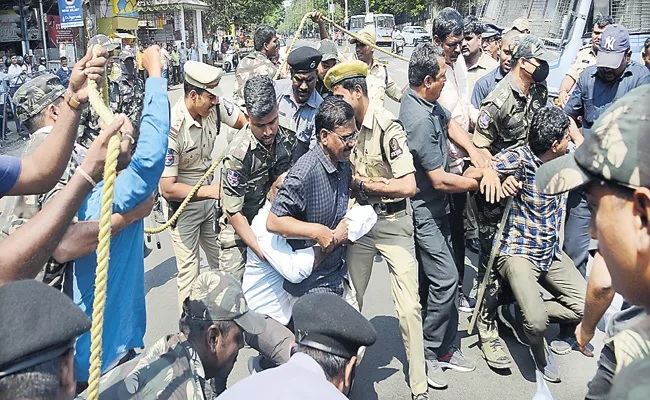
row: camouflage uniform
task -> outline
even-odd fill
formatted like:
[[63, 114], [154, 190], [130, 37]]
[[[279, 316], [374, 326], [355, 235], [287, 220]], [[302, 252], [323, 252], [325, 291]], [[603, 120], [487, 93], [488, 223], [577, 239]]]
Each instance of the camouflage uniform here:
[[[157, 398], [197, 400], [211, 400], [220, 393], [213, 393], [199, 355], [183, 333], [176, 333], [162, 338], [140, 356], [116, 368], [102, 376], [100, 383], [100, 399], [140, 399], [145, 400]], [[233, 321], [246, 332], [257, 335], [264, 331], [266, 325], [262, 316], [249, 310], [240, 285], [231, 277], [222, 273], [210, 271], [202, 274], [197, 278], [192, 286], [189, 298], [184, 304], [181, 322], [187, 319], [197, 319], [207, 321]], [[77, 399], [87, 399], [89, 394], [85, 390]]]
[[[474, 144], [480, 148], [487, 148], [494, 155], [504, 150], [514, 148], [527, 143], [529, 126], [535, 112], [548, 104], [548, 92], [545, 84], [533, 84], [529, 89], [528, 96], [524, 95], [518, 87], [512, 74], [508, 74], [505, 78], [500, 81], [495, 88], [482, 103], [473, 140]], [[494, 204], [486, 202], [484, 197], [477, 195], [480, 251], [479, 255], [478, 282], [481, 282], [486, 271], [492, 247], [492, 241], [505, 207], [506, 200]], [[497, 279], [491, 279], [490, 285], [486, 290], [485, 300], [486, 304], [477, 324], [482, 339], [498, 338], [497, 329], [490, 329], [482, 322], [495, 320], [493, 313], [496, 308], [496, 297], [499, 287]]]
[[144, 95], [145, 93], [144, 82], [135, 75], [132, 85], [123, 73], [119, 78], [115, 81], [118, 90], [113, 91], [112, 96], [108, 96], [111, 109], [116, 113], [122, 113], [126, 115], [133, 125], [135, 137], [137, 137], [139, 132], [139, 126], [144, 104]]
[[[77, 153], [74, 149], [65, 171], [54, 188], [45, 194], [16, 196], [7, 198], [5, 208], [0, 217], [0, 241], [14, 232], [44, 208], [53, 198], [69, 181], [79, 165]], [[14, 96], [14, 103], [16, 107], [16, 113], [22, 123], [39, 114], [46, 107], [57, 99], [62, 97], [65, 89], [55, 75], [49, 74], [36, 78], [18, 89]], [[59, 289], [61, 288], [65, 269], [70, 263], [59, 264], [54, 258], [50, 258], [36, 279]], [[23, 158], [29, 155], [43, 143], [52, 127], [48, 126], [31, 133], [31, 138], [22, 155]], [[76, 222], [76, 215], [72, 222]]]
[[238, 106], [244, 106], [243, 91], [244, 85], [247, 80], [255, 76], [262, 75], [268, 76], [273, 80], [278, 68], [278, 67], [262, 53], [258, 51], [254, 51], [250, 53], [240, 61], [236, 70], [236, 86], [234, 94], [234, 100]]
[[[271, 185], [278, 176], [289, 169], [292, 151], [295, 145], [295, 136], [285, 133], [283, 129], [279, 127], [274, 143], [270, 149], [261, 144], [254, 136], [248, 124], [238, 132], [230, 143], [223, 162], [222, 177], [223, 192], [221, 201], [223, 210], [231, 215], [241, 212], [250, 224], [263, 205]], [[230, 273], [241, 281], [243, 276], [247, 246], [235, 231], [224, 213], [219, 219], [220, 231], [218, 237], [220, 250], [219, 270]]]

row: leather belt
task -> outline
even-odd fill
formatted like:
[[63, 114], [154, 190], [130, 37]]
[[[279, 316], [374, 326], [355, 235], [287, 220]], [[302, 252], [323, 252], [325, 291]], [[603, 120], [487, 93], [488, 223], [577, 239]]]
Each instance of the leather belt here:
[[372, 205], [377, 215], [389, 215], [394, 214], [398, 212], [406, 210], [406, 198], [398, 202], [388, 203], [377, 203]]

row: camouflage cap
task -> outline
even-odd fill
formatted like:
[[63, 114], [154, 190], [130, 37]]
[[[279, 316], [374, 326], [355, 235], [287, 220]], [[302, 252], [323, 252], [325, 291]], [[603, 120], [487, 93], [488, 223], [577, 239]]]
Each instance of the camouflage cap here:
[[558, 59], [546, 47], [542, 39], [534, 35], [529, 34], [526, 34], [513, 38], [510, 44], [510, 49], [513, 59], [525, 58], [528, 59], [533, 58], [549, 62]]
[[366, 27], [359, 31], [356, 35], [357, 38], [351, 38], [349, 43], [353, 44], [359, 42], [368, 45], [376, 45], [376, 34], [375, 30], [371, 27]]
[[590, 133], [585, 138], [584, 142], [575, 152], [546, 163], [539, 168], [536, 174], [536, 187], [544, 193], [555, 194], [565, 192], [583, 185], [593, 180], [601, 180], [631, 188], [650, 187], [650, 138], [647, 134], [646, 126], [650, 120], [650, 104], [647, 100], [650, 93], [650, 85], [644, 85], [633, 90], [611, 105], [607, 110], [594, 124]]
[[332, 40], [328, 39], [323, 39], [320, 44], [318, 49], [322, 54], [322, 62], [326, 61], [333, 60], [339, 61], [338, 56], [338, 51], [336, 45]]
[[25, 123], [30, 118], [38, 114], [57, 99], [63, 96], [66, 90], [57, 76], [52, 74], [45, 74], [37, 77], [18, 88], [13, 97], [13, 101], [16, 109], [16, 113], [21, 123]]
[[135, 58], [135, 54], [133, 50], [127, 48], [120, 50], [119, 58], [122, 62], [123, 61], [129, 58]]
[[262, 316], [250, 310], [247, 305], [241, 286], [237, 280], [230, 275], [215, 271], [209, 271], [199, 275], [194, 282], [189, 295], [183, 303], [183, 314], [187, 314], [193, 319], [209, 321], [233, 321], [248, 333], [257, 335], [265, 331], [266, 322]]

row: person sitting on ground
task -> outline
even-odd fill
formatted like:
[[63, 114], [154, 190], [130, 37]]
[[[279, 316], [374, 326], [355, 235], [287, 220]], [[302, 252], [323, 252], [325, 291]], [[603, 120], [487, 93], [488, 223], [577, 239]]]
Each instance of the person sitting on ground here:
[[2, 348], [0, 355], [0, 398], [17, 400], [36, 399], [49, 399], [72, 400], [75, 395], [74, 341], [78, 335], [90, 330], [91, 323], [88, 317], [66, 296], [43, 283], [32, 280], [20, 280], [0, 287], [0, 335], [3, 339]]
[[234, 385], [220, 396], [218, 400], [250, 399], [263, 397], [277, 399], [345, 399], [349, 397], [358, 363], [358, 354], [361, 348], [372, 345], [376, 340], [376, 333], [371, 323], [356, 310], [339, 297], [331, 294], [313, 293], [304, 296], [296, 301], [293, 310], [296, 343], [291, 350], [291, 359], [283, 365], [246, 378]]
[[[206, 271], [195, 280], [188, 296], [183, 303], [183, 311], [179, 322], [180, 332], [164, 336], [137, 358], [119, 366], [102, 377], [100, 383], [100, 399], [119, 399], [124, 398], [145, 400], [155, 398], [161, 393], [165, 393], [169, 398], [202, 399], [212, 399], [220, 393], [213, 393], [209, 380], [213, 378], [226, 379], [232, 370], [240, 350], [244, 345], [244, 333], [260, 334], [267, 328], [262, 316], [248, 309], [240, 285], [232, 276], [216, 271]], [[83, 400], [88, 398], [88, 393], [84, 392], [78, 398]]]
[[[582, 317], [585, 303], [586, 283], [568, 255], [562, 251], [561, 227], [566, 210], [566, 195], [545, 195], [535, 187], [535, 173], [542, 164], [566, 154], [570, 139], [569, 132], [569, 118], [557, 107], [545, 107], [536, 112], [532, 118], [527, 144], [497, 154], [495, 169], [504, 180], [503, 186], [516, 186], [522, 189], [514, 196], [500, 242], [494, 244], [498, 247], [494, 267], [501, 277], [510, 284], [516, 303], [498, 306], [499, 319], [511, 330], [518, 341], [529, 348], [537, 369], [542, 372], [545, 379], [551, 382], [560, 382], [559, 371], [544, 339], [549, 322], [578, 323]], [[553, 297], [547, 300], [540, 296], [539, 285], [545, 288]]]

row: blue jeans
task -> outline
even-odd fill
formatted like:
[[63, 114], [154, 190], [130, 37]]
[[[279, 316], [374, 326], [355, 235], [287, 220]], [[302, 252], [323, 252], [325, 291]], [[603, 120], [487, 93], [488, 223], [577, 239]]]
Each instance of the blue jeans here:
[[588, 207], [584, 192], [581, 189], [570, 191], [567, 201], [564, 240], [564, 250], [573, 261], [583, 277], [586, 277], [586, 269], [590, 239], [588, 231], [588, 227], [591, 216], [591, 213]]

